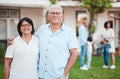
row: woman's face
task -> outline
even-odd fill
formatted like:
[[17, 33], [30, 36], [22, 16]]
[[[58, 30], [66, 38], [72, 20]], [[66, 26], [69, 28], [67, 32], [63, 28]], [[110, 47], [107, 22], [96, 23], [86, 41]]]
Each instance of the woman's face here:
[[107, 28], [110, 28], [110, 23], [108, 21], [107, 25]]
[[22, 35], [26, 35], [31, 34], [32, 29], [32, 25], [27, 22], [28, 21], [23, 21], [22, 25], [21, 25], [20, 29], [22, 33]]

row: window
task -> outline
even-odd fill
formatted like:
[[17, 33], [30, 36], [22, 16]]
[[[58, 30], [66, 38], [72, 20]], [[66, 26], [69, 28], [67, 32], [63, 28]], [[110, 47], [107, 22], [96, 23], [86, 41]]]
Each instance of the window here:
[[5, 19], [0, 19], [0, 39], [4, 40], [5, 39], [7, 38], [7, 27], [6, 29], [7, 24], [7, 20]]
[[19, 18], [19, 13], [20, 15], [19, 10], [9, 10], [9, 17], [12, 18]]
[[20, 16], [20, 10], [18, 9], [0, 9], [0, 18], [19, 18]]
[[120, 2], [120, 0], [116, 0], [116, 2]]
[[0, 42], [1, 40], [5, 40], [8, 38], [6, 37], [12, 36], [16, 36], [17, 34], [17, 24], [19, 20], [20, 14], [20, 10], [18, 9], [1, 9], [0, 7]]
[[76, 36], [79, 36], [78, 30], [81, 23], [81, 19], [87, 17], [88, 17], [87, 12], [84, 10], [80, 10], [82, 11], [76, 11]]
[[8, 10], [6, 9], [7, 10], [3, 9], [0, 9], [0, 18], [7, 18], [8, 16]]

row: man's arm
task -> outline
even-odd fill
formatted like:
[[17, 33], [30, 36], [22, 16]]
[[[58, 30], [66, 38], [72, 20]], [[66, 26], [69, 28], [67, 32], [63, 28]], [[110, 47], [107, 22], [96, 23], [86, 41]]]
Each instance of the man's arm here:
[[69, 72], [73, 66], [78, 56], [77, 49], [78, 48], [72, 48], [74, 49], [70, 49], [70, 56], [68, 62], [64, 71], [64, 76], [67, 76]]
[[7, 39], [7, 46], [8, 46], [12, 45], [15, 38], [16, 37], [11, 37]]

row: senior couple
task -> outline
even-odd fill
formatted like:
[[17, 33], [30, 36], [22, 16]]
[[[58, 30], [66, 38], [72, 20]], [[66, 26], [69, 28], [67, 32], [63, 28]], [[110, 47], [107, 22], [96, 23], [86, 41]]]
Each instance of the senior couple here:
[[35, 33], [34, 29], [34, 25], [31, 19], [26, 17], [22, 18], [19, 22], [17, 28], [19, 36], [15, 37], [16, 38], [11, 38], [8, 40], [8, 44], [10, 44], [7, 48], [5, 57], [4, 74], [4, 79], [68, 79], [69, 73], [72, 67], [75, 62], [78, 55], [77, 53], [76, 36], [74, 31], [69, 27], [68, 27], [62, 23], [63, 19], [63, 9], [58, 5], [52, 5], [48, 10], [48, 12], [47, 17], [50, 23], [48, 24], [42, 25]]

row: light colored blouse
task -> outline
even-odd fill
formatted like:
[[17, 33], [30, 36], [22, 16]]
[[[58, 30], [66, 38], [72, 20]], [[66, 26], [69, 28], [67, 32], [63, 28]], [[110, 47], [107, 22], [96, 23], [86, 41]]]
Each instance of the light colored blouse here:
[[29, 43], [28, 45], [25, 41], [21, 40], [23, 39], [19, 36], [17, 37], [16, 37], [13, 44], [7, 48], [7, 49], [6, 53], [5, 58], [13, 58], [10, 69], [10, 72], [9, 79], [38, 79], [37, 68], [38, 57], [39, 47], [39, 42], [37, 37], [33, 36], [32, 37], [32, 38]]
[[110, 29], [105, 29], [105, 30], [102, 34], [103, 38], [107, 39], [110, 43], [111, 47], [109, 50], [111, 54], [111, 52], [114, 53], [115, 53], [115, 48], [114, 37], [115, 39], [114, 31], [111, 27]]

